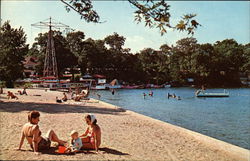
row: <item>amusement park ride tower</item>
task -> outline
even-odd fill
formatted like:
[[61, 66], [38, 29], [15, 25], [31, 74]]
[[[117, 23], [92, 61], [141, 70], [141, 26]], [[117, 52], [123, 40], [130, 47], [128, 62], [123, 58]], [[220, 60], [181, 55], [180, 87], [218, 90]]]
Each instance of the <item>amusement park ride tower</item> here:
[[58, 79], [58, 72], [56, 56], [55, 48], [54, 44], [53, 33], [52, 27], [59, 30], [62, 28], [67, 32], [71, 30], [73, 30], [67, 25], [63, 24], [59, 22], [52, 22], [51, 16], [50, 18], [45, 20], [46, 21], [36, 23], [30, 25], [32, 26], [40, 28], [48, 28], [49, 26], [48, 38], [47, 43], [45, 56], [43, 73], [43, 77], [53, 77], [57, 79]]

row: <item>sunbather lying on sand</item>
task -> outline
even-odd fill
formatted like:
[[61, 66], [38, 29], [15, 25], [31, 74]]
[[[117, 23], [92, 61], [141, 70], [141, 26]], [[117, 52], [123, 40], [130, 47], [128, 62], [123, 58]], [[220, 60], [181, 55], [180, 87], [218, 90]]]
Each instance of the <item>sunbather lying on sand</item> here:
[[7, 98], [10, 99], [10, 98], [12, 99], [16, 98], [17, 99], [19, 98], [11, 92], [9, 91], [8, 91]]
[[76, 101], [80, 101], [81, 99], [86, 98], [88, 97], [89, 91], [87, 90], [82, 90], [82, 92], [73, 99]]
[[67, 93], [63, 93], [63, 95], [64, 95], [62, 99], [58, 99], [60, 98], [56, 97], [56, 102], [59, 103], [66, 102], [68, 100], [66, 94]]
[[38, 125], [39, 121], [40, 113], [37, 111], [31, 111], [28, 115], [28, 120], [29, 122], [24, 125], [21, 132], [21, 138], [19, 146], [17, 150], [21, 150], [24, 140], [24, 138], [26, 138], [31, 147], [36, 154], [39, 152], [50, 148], [51, 141], [57, 142], [58, 144], [63, 145], [66, 143], [66, 142], [59, 139], [53, 130], [49, 130], [45, 136], [41, 136], [41, 132]]

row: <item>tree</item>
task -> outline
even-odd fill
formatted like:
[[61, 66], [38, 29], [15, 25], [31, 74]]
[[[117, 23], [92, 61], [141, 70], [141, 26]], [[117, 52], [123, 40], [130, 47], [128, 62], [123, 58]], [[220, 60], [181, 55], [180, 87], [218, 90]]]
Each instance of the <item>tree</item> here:
[[122, 36], [121, 36], [115, 32], [113, 35], [111, 35], [107, 36], [104, 40], [107, 45], [110, 45], [108, 46], [112, 49], [111, 50], [119, 51], [118, 52], [120, 51], [121, 53], [122, 49], [123, 44], [124, 45], [126, 38]]
[[7, 21], [1, 26], [0, 31], [0, 77], [2, 81], [6, 81], [6, 86], [9, 87], [13, 87], [14, 83], [15, 80], [22, 77], [23, 69], [24, 69], [23, 65], [24, 57], [27, 54], [28, 50], [28, 45], [26, 45], [26, 36], [22, 28], [16, 29], [12, 28], [9, 21]]
[[66, 40], [68, 44], [68, 47], [75, 56], [81, 55], [79, 54], [82, 52], [83, 48], [83, 44], [85, 36], [84, 32], [78, 31], [76, 32], [71, 32], [66, 35]]
[[75, 80], [75, 76], [74, 74], [76, 73], [75, 69], [81, 66], [79, 66], [81, 53], [83, 52], [83, 47], [85, 35], [84, 32], [78, 31], [76, 32], [71, 32], [66, 35], [67, 46], [74, 55], [77, 60], [77, 63], [76, 64], [71, 66], [70, 71], [71, 74], [72, 72], [72, 78], [73, 82]]
[[194, 65], [195, 62], [193, 62], [194, 58], [194, 54], [197, 48], [197, 41], [196, 39], [191, 37], [192, 38], [185, 38], [177, 41], [176, 43], [177, 45], [171, 49], [173, 54], [170, 59], [171, 61], [171, 74], [175, 81], [176, 81], [182, 84], [190, 77], [194, 77], [195, 66]]
[[145, 83], [157, 83], [159, 78], [159, 71], [158, 67], [159, 57], [158, 52], [156, 50], [149, 48], [147, 48], [141, 51], [140, 52], [138, 56], [139, 59], [142, 67], [142, 69], [146, 76], [145, 79]]
[[236, 86], [240, 85], [239, 74], [239, 70], [243, 63], [244, 63], [243, 50], [242, 46], [238, 44], [235, 40], [231, 39], [227, 39], [222, 41], [217, 41], [214, 46], [216, 55], [214, 56], [212, 61], [213, 61], [215, 68], [214, 73], [216, 77], [217, 84], [219, 85], [232, 86]]
[[[135, 21], [137, 21], [137, 23], [141, 23], [143, 19], [144, 20], [145, 26], [152, 28], [154, 27], [159, 28], [161, 35], [167, 33], [167, 29], [176, 29], [180, 31], [187, 31], [189, 35], [190, 34], [194, 34], [195, 29], [201, 25], [193, 18], [197, 15], [195, 14], [185, 14], [181, 19], [176, 25], [171, 25], [170, 22], [170, 18], [171, 16], [169, 12], [170, 6], [165, 1], [165, 0], [156, 1], [152, 0], [142, 0], [144, 1], [136, 0], [128, 0], [128, 2], [138, 9], [134, 12], [135, 14]], [[89, 0], [70, 0], [72, 1], [61, 0], [62, 3], [64, 3], [67, 11], [73, 10], [80, 14], [81, 18], [82, 19], [86, 20], [88, 22], [100, 23], [100, 18], [98, 14], [93, 8], [92, 2]]]
[[[77, 63], [77, 57], [72, 53], [68, 47], [68, 44], [64, 36], [62, 36], [62, 33], [58, 31], [54, 31], [53, 34], [54, 43], [57, 62], [58, 72], [60, 76], [63, 72], [65, 68], [70, 68], [74, 67]], [[44, 61], [46, 50], [47, 43], [48, 39], [48, 33], [43, 33], [45, 34], [40, 33], [35, 39], [36, 42], [35, 42], [30, 50], [30, 54], [37, 57], [39, 59], [40, 63], [37, 67], [38, 73], [42, 74], [43, 67], [44, 65]]]
[[214, 83], [208, 79], [213, 77], [210, 76], [212, 72], [213, 66], [212, 58], [214, 57], [215, 53], [214, 47], [210, 44], [206, 43], [208, 44], [198, 44], [197, 48], [193, 55], [193, 71], [196, 85], [200, 86], [210, 83], [208, 82]]
[[123, 73], [127, 73], [130, 67], [131, 70], [131, 62], [130, 64], [127, 60], [129, 59], [130, 52], [130, 49], [126, 48], [124, 49], [123, 47], [125, 43], [126, 38], [116, 33], [112, 34], [114, 35], [110, 35], [104, 38], [104, 40], [105, 44], [109, 46], [108, 52], [111, 59], [110, 62], [109, 61], [112, 70], [113, 76], [111, 79], [117, 78], [118, 79], [126, 79], [126, 75]]
[[250, 43], [247, 44], [243, 46], [243, 61], [244, 61], [240, 69], [241, 69], [241, 72], [245, 73], [247, 73], [245, 74], [250, 73]]

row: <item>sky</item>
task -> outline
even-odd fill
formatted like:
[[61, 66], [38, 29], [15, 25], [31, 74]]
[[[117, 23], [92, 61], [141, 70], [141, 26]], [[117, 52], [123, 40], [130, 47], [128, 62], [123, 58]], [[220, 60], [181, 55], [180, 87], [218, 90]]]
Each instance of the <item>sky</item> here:
[[[9, 20], [12, 27], [17, 28], [22, 27], [27, 35], [27, 43], [31, 45], [34, 41], [34, 39], [40, 32], [44, 33], [48, 31], [48, 28], [41, 29], [31, 26], [31, 25], [47, 19], [50, 17], [55, 20], [69, 26], [76, 31], [83, 31], [85, 34], [85, 39], [90, 38], [97, 40], [102, 39], [115, 32], [126, 38], [124, 48], [131, 48], [131, 52], [135, 53], [146, 48], [151, 48], [158, 50], [162, 44], [175, 45], [177, 41], [183, 38], [191, 37], [185, 32], [174, 31], [170, 28], [165, 35], [161, 36], [158, 29], [152, 29], [145, 27], [143, 23], [137, 24], [134, 20], [134, 14], [135, 8], [128, 1], [93, 1], [94, 8], [100, 16], [101, 21], [105, 21], [105, 23], [97, 24], [85, 22], [75, 11], [67, 12], [63, 3], [58, 0], [53, 0], [41, 1], [37, 0], [33, 1], [29, 0], [25, 1], [5, 0], [1, 0], [1, 24], [8, 20]], [[174, 24], [179, 21], [181, 16], [188, 13], [193, 13], [197, 14], [196, 19], [202, 26], [198, 28], [193, 36], [200, 44], [207, 43], [213, 44], [217, 41], [221, 41], [227, 39], [233, 39], [242, 44], [250, 43], [250, 1], [169, 1], [171, 18], [169, 23]]]

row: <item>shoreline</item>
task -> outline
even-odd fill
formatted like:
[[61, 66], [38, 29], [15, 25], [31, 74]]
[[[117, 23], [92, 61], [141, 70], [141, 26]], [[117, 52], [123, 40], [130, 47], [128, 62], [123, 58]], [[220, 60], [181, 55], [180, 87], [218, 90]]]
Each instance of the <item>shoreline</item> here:
[[[250, 150], [192, 131], [184, 128], [149, 117], [120, 107], [100, 100], [92, 99], [83, 103], [78, 103], [71, 102], [60, 104], [56, 103], [52, 97], [62, 93], [54, 90], [46, 93], [52, 95], [44, 96], [45, 92], [34, 89], [34, 91], [27, 89], [32, 93], [40, 92], [42, 96], [38, 97], [32, 95], [28, 96], [20, 96], [19, 100], [5, 100], [1, 95], [0, 99], [5, 101], [0, 101], [1, 109], [0, 115], [1, 120], [0, 145], [0, 157], [1, 160], [9, 159], [14, 160], [21, 160], [26, 159], [25, 155], [34, 156], [28, 159], [61, 160], [67, 160], [71, 159], [76, 160], [125, 160], [249, 160], [250, 156]], [[73, 156], [61, 155], [55, 155], [43, 154], [37, 157], [29, 151], [19, 152], [13, 150], [13, 148], [18, 146], [19, 140], [18, 135], [22, 124], [26, 122], [26, 112], [33, 109], [38, 109], [42, 116], [41, 121], [41, 129], [43, 133], [51, 126], [64, 140], [71, 129], [80, 129], [83, 133], [82, 121], [76, 125], [70, 123], [73, 118], [82, 120], [82, 113], [94, 113], [97, 117], [99, 125], [102, 127], [103, 138], [101, 154], [98, 155], [81, 153]], [[8, 122], [15, 129], [8, 129], [4, 122]], [[7, 136], [13, 133], [17, 133], [15, 137]], [[6, 148], [4, 143], [8, 144], [9, 141], [11, 145]], [[12, 118], [16, 118], [17, 122], [13, 122]], [[26, 145], [23, 149], [29, 149]], [[14, 92], [20, 89], [13, 89]], [[55, 120], [60, 124], [55, 124]], [[8, 139], [4, 139], [6, 136]], [[45, 117], [46, 121], [43, 120]], [[16, 157], [13, 156], [15, 153]]]
[[[202, 134], [185, 128], [162, 121], [151, 117], [134, 112], [135, 111], [126, 110], [126, 111], [135, 115], [140, 115], [140, 117], [144, 117], [144, 118], [155, 122], [159, 124], [160, 125], [165, 124], [169, 127], [177, 129], [186, 134], [194, 136], [196, 140], [204, 141], [210, 146], [214, 146], [214, 147], [218, 146], [217, 148], [221, 150], [223, 150], [228, 153], [230, 153], [234, 155], [243, 155], [243, 156], [248, 153], [249, 153], [249, 154], [244, 157], [247, 157], [245, 158], [250, 160], [250, 154], [250, 150], [244, 148], [218, 139]], [[115, 108], [117, 108], [125, 110], [121, 107], [102, 101], [98, 101], [101, 103], [107, 105], [112, 106]]]

